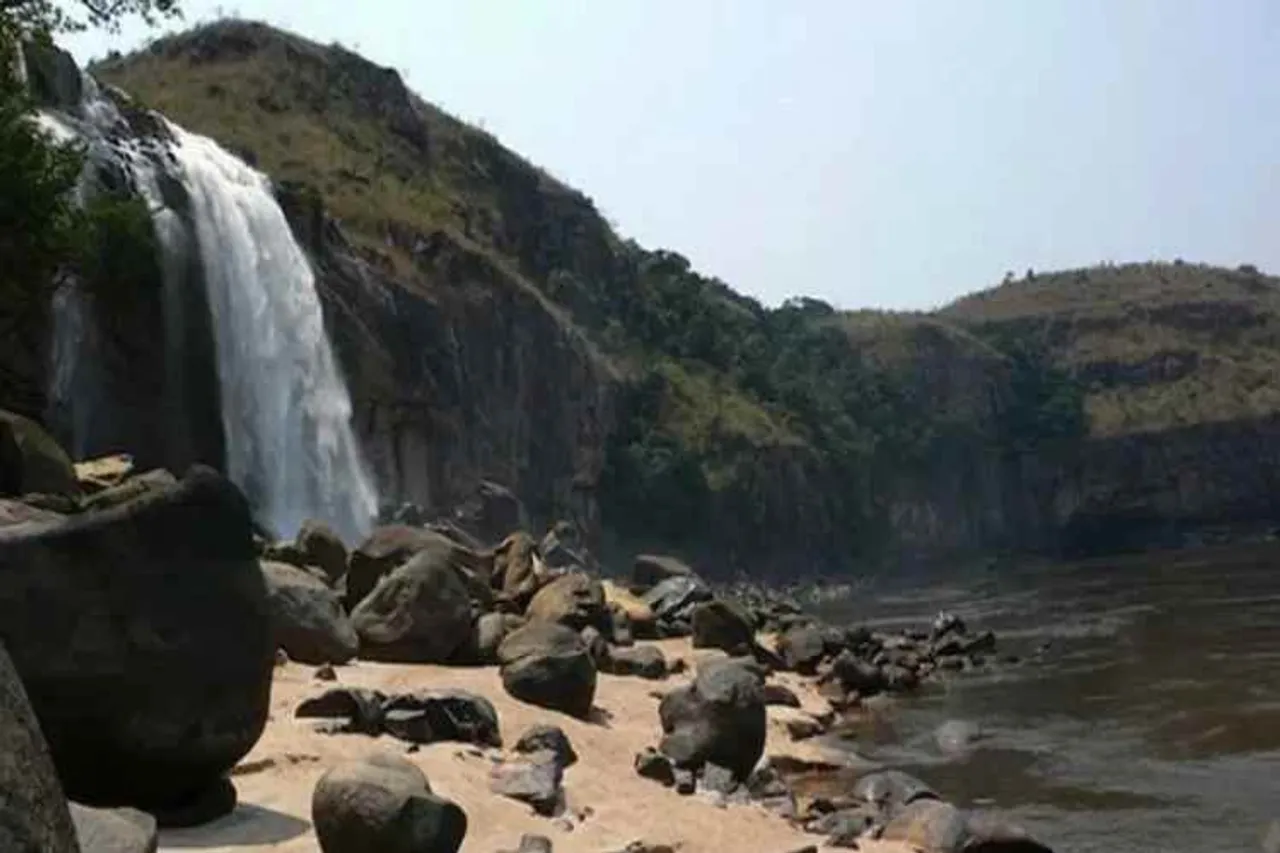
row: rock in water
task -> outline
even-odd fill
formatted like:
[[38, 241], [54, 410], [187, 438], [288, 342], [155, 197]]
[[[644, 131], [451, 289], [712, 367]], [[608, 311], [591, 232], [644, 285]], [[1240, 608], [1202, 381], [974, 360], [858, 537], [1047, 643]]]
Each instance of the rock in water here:
[[17, 496], [32, 493], [63, 495], [78, 495], [80, 490], [75, 468], [67, 454], [47, 432], [33, 420], [0, 409], [0, 495]]
[[467, 817], [459, 806], [432, 793], [426, 777], [418, 767], [404, 759], [388, 755], [376, 754], [365, 759], [337, 765], [325, 773], [316, 784], [312, 800], [312, 819], [321, 850], [325, 853], [454, 853], [460, 848], [467, 829]]
[[882, 840], [902, 842], [925, 853], [961, 853], [969, 836], [967, 819], [964, 813], [951, 804], [932, 799], [913, 801], [888, 820], [881, 834]]
[[726, 599], [714, 599], [697, 605], [692, 612], [692, 643], [694, 648], [719, 648], [734, 654], [745, 654], [754, 645], [755, 639], [754, 621], [750, 612], [738, 602]]
[[331, 583], [335, 582], [346, 573], [348, 557], [346, 546], [332, 528], [322, 522], [314, 520], [305, 520], [296, 537], [296, 546], [305, 557], [310, 565], [316, 566], [322, 570]]
[[248, 504], [238, 488], [212, 470], [196, 466], [179, 485], [154, 491], [108, 511], [76, 517], [54, 527], [0, 529], [0, 637], [8, 644], [42, 726], [68, 796], [93, 805], [129, 805], [147, 810], [173, 808], [216, 783], [256, 742], [267, 721], [274, 647], [266, 590], [255, 554]]
[[813, 675], [818, 665], [827, 654], [828, 650], [824, 631], [821, 626], [813, 624], [802, 624], [790, 627], [779, 636], [777, 644], [777, 652], [788, 668], [805, 675]]
[[678, 766], [697, 770], [709, 762], [728, 768], [739, 783], [747, 779], [763, 752], [766, 733], [766, 714], [762, 680], [753, 668], [737, 659], [710, 661], [701, 667], [693, 683], [667, 694], [660, 703], [659, 714], [664, 734], [660, 750]]
[[582, 572], [574, 571], [563, 575], [545, 586], [534, 595], [527, 608], [526, 615], [531, 621], [555, 622], [579, 630], [588, 626], [602, 627], [608, 624], [603, 587], [599, 581]]
[[507, 636], [500, 645], [498, 655], [504, 687], [515, 698], [538, 706], [561, 711], [580, 718], [586, 718], [591, 711], [596, 685], [596, 668], [588, 650], [577, 633], [571, 629], [554, 623], [532, 622]]
[[291, 660], [310, 665], [330, 663], [343, 665], [355, 657], [359, 648], [359, 639], [342, 607], [338, 594], [306, 571], [287, 564], [263, 561], [261, 565], [268, 592], [276, 644], [285, 649]]
[[433, 533], [433, 538], [407, 563], [388, 574], [352, 613], [351, 620], [360, 638], [362, 656], [372, 659], [427, 663], [447, 663], [467, 641], [472, 627], [472, 613], [469, 593], [461, 573], [464, 563], [459, 553], [465, 549], [442, 536]]
[[71, 815], [43, 736], [28, 701], [26, 691], [4, 648], [0, 645], [0, 850], [22, 853], [80, 853]]
[[158, 832], [156, 820], [149, 814], [131, 809], [97, 809], [73, 803], [70, 808], [81, 853], [156, 853], [158, 846]]

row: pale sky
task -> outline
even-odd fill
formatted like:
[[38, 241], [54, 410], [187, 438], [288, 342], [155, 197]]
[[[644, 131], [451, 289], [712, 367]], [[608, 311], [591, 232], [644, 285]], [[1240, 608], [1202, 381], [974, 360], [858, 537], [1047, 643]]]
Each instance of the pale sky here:
[[[188, 23], [225, 13], [266, 21], [327, 44], [335, 40], [405, 74], [412, 89], [463, 119], [480, 123], [507, 145], [589, 195], [627, 237], [685, 254], [699, 269], [771, 304], [804, 293], [844, 307], [927, 308], [999, 281], [1005, 272], [1158, 258], [1280, 269], [1280, 3], [1257, 0], [541, 0], [243, 0], [221, 3], [184, 0]], [[146, 33], [134, 26], [116, 37], [90, 33], [68, 43], [80, 59], [134, 46]]]

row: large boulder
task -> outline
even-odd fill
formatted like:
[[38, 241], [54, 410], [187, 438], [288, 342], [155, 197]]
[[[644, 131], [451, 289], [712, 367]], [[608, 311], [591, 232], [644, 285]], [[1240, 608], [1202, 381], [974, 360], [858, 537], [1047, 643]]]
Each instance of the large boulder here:
[[539, 543], [538, 550], [545, 564], [551, 569], [588, 568], [588, 558], [582, 546], [581, 536], [575, 525], [567, 521], [558, 521]]
[[343, 664], [355, 657], [359, 649], [359, 639], [341, 604], [338, 595], [323, 582], [303, 569], [282, 563], [263, 561], [261, 567], [267, 587], [276, 644], [285, 650], [291, 660], [312, 665], [327, 663]]
[[695, 575], [693, 569], [682, 561], [675, 557], [660, 555], [643, 554], [637, 556], [634, 561], [632, 577], [634, 584], [642, 589], [648, 589], [664, 581], [674, 577], [687, 577]]
[[754, 619], [750, 611], [737, 601], [725, 598], [718, 598], [695, 605], [691, 615], [692, 633], [692, 644], [694, 648], [718, 648], [734, 654], [746, 654], [755, 646], [755, 630]]
[[668, 626], [689, 621], [696, 606], [703, 602], [712, 600], [715, 596], [709, 586], [695, 575], [682, 575], [671, 577], [662, 581], [646, 592], [642, 599], [649, 607], [657, 621]]
[[544, 571], [538, 558], [536, 544], [530, 535], [521, 530], [506, 537], [494, 550], [491, 580], [498, 600], [505, 605], [522, 612], [542, 584]]
[[455, 520], [464, 529], [487, 545], [499, 542], [511, 533], [528, 527], [528, 519], [524, 508], [518, 497], [509, 488], [490, 481], [481, 481], [470, 498], [455, 509]]
[[326, 524], [309, 518], [302, 525], [295, 538], [295, 544], [306, 560], [308, 565], [317, 566], [328, 579], [330, 583], [334, 583], [346, 573], [348, 558], [346, 546], [334, 530]]
[[453, 662], [468, 665], [489, 665], [497, 662], [497, 651], [505, 636], [525, 624], [525, 618], [513, 614], [496, 612], [482, 613], [475, 619], [468, 640], [456, 651]]
[[86, 498], [83, 502], [83, 511], [100, 511], [127, 504], [144, 495], [166, 491], [173, 488], [179, 481], [168, 469], [153, 469], [129, 477]]
[[604, 591], [600, 581], [580, 571], [573, 571], [562, 575], [542, 588], [534, 595], [527, 608], [526, 615], [531, 621], [553, 622], [580, 630], [590, 625], [600, 627], [607, 625], [608, 621]]
[[64, 495], [78, 495], [80, 488], [74, 465], [63, 449], [39, 424], [23, 416], [0, 410], [0, 495], [15, 496], [32, 493]]
[[511, 696], [537, 706], [561, 711], [585, 719], [591, 711], [596, 685], [596, 667], [589, 651], [577, 632], [562, 625], [548, 622], [532, 622], [506, 636], [499, 647], [498, 654], [504, 687]]
[[255, 554], [249, 508], [241, 491], [209, 468], [196, 467], [176, 486], [142, 495], [126, 505], [48, 525], [29, 525], [0, 529], [0, 633], [26, 686], [68, 796], [90, 805], [130, 805], [148, 810], [177, 808], [215, 783], [257, 742], [267, 720], [275, 645], [265, 585]]
[[653, 638], [655, 633], [654, 628], [655, 617], [651, 608], [641, 597], [612, 581], [604, 580], [602, 584], [607, 607], [624, 613], [634, 635], [639, 638]]
[[414, 557], [381, 580], [352, 613], [352, 623], [360, 639], [362, 655], [367, 658], [408, 662], [448, 663], [468, 641], [472, 630], [472, 611], [470, 594], [463, 575], [470, 551], [442, 536], [434, 534], [429, 542], [425, 542]]
[[697, 771], [709, 762], [731, 771], [736, 781], [745, 783], [762, 754], [766, 735], [766, 713], [762, 680], [757, 669], [737, 658], [709, 661], [700, 668], [694, 682], [667, 694], [660, 703], [659, 713], [664, 736], [659, 749], [677, 766]]
[[18, 853], [79, 853], [75, 831], [65, 798], [45, 741], [30, 705], [23, 685], [6, 651], [0, 645], [0, 850]]
[[346, 607], [352, 612], [374, 588], [380, 580], [396, 568], [406, 563], [418, 552], [441, 539], [441, 533], [404, 525], [388, 525], [374, 529], [366, 539], [350, 554], [346, 585]]
[[467, 816], [457, 804], [433, 794], [426, 777], [416, 765], [395, 755], [375, 754], [364, 759], [340, 764], [327, 771], [317, 782], [312, 799], [312, 820], [321, 851], [328, 853], [454, 853], [460, 848], [467, 829]]

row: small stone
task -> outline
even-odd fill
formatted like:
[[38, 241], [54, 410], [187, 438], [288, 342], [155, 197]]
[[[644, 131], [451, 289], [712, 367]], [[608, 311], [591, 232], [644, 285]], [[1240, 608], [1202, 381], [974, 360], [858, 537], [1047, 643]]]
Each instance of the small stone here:
[[696, 779], [694, 773], [690, 770], [686, 768], [673, 768], [673, 775], [674, 783], [677, 793], [684, 795], [692, 795], [696, 789]]
[[578, 758], [567, 735], [559, 726], [539, 724], [531, 727], [522, 734], [515, 745], [515, 751], [521, 753], [534, 753], [544, 751], [549, 751], [555, 754], [561, 767], [567, 768], [577, 762]]
[[796, 708], [800, 708], [802, 704], [795, 692], [784, 685], [776, 684], [765, 684], [764, 689], [764, 698], [766, 706], [774, 706]]
[[702, 773], [702, 784], [704, 789], [711, 792], [728, 795], [732, 793], [737, 789], [738, 785], [733, 772], [727, 768], [709, 762], [704, 765]]
[[332, 664], [323, 664], [314, 671], [313, 676], [316, 680], [333, 682], [337, 680], [337, 674]]
[[823, 733], [823, 726], [819, 721], [808, 716], [802, 716], [789, 719], [785, 723], [788, 733], [792, 740], [797, 741], [809, 739]]
[[290, 661], [287, 653], [281, 648], [277, 648], [275, 655], [275, 666], [279, 667], [286, 666]]
[[639, 776], [656, 781], [667, 787], [674, 785], [676, 780], [674, 768], [669, 759], [651, 747], [636, 755], [634, 762], [635, 771]]
[[490, 778], [490, 790], [494, 793], [529, 804], [538, 815], [554, 816], [561, 807], [562, 796], [561, 783], [562, 769], [552, 752], [537, 753], [529, 761], [505, 762], [493, 768]]
[[553, 820], [553, 826], [564, 832], [574, 832], [575, 826], [573, 822], [567, 818], [563, 817]]

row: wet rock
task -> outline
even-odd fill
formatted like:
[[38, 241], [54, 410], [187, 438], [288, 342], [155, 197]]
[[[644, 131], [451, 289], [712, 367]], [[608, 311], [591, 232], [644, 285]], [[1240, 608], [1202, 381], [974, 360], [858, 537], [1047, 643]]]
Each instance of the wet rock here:
[[563, 807], [561, 786], [562, 768], [552, 752], [531, 756], [530, 760], [505, 762], [494, 767], [490, 775], [490, 790], [496, 794], [529, 804], [538, 815], [555, 816]]
[[784, 685], [773, 683], [763, 685], [765, 706], [771, 706], [795, 708], [800, 708], [802, 703], [794, 691]]
[[929, 638], [935, 641], [949, 634], [967, 634], [967, 628], [964, 622], [958, 615], [944, 611], [936, 615], [929, 633]]
[[733, 654], [747, 654], [755, 644], [755, 624], [751, 613], [738, 602], [726, 599], [714, 599], [698, 604], [693, 608], [691, 616], [692, 642], [694, 648], [718, 648]]
[[762, 754], [766, 732], [766, 718], [762, 681], [757, 671], [738, 660], [711, 661], [701, 667], [693, 683], [668, 693], [660, 703], [659, 714], [664, 734], [660, 750], [678, 766], [696, 769], [709, 762], [729, 768], [740, 782], [747, 778]]
[[0, 792], [0, 850], [29, 851], [38, 853], [80, 853], [71, 815], [45, 741], [22, 684], [4, 648], [0, 645]]
[[838, 681], [846, 692], [856, 692], [863, 696], [868, 696], [882, 691], [886, 685], [884, 675], [878, 667], [848, 651], [844, 651], [832, 661], [831, 677]]
[[316, 835], [323, 853], [364, 853], [368, 851], [454, 853], [460, 848], [467, 829], [467, 816], [457, 805], [432, 793], [426, 777], [418, 767], [405, 759], [385, 754], [376, 754], [365, 759], [343, 763], [332, 768], [319, 779], [313, 794], [311, 812]]
[[341, 687], [328, 690], [318, 696], [304, 700], [295, 711], [295, 719], [319, 719], [336, 721], [335, 731], [376, 735], [381, 733], [383, 708], [386, 696], [379, 691], [364, 688]]
[[70, 809], [80, 853], [155, 853], [158, 849], [158, 828], [155, 818], [143, 812], [128, 808], [110, 809], [98, 809], [72, 803]]
[[261, 550], [262, 559], [266, 562], [291, 566], [301, 570], [314, 570], [317, 578], [323, 574], [316, 568], [310, 566], [307, 555], [299, 548], [295, 542], [287, 541], [277, 541], [266, 544]]
[[608, 624], [603, 587], [599, 581], [580, 571], [574, 571], [560, 576], [542, 588], [534, 595], [527, 608], [526, 615], [529, 620], [557, 623], [578, 630], [591, 626], [597, 627]]
[[668, 666], [665, 657], [660, 649], [654, 646], [637, 646], [630, 648], [615, 648], [610, 650], [606, 670], [610, 674], [622, 676], [635, 676], [652, 680], [661, 680], [668, 675]]
[[902, 771], [891, 769], [869, 773], [859, 778], [855, 783], [850, 793], [856, 800], [874, 807], [883, 815], [895, 813], [907, 805], [924, 800], [938, 800], [937, 794], [923, 781]]
[[641, 777], [655, 781], [667, 787], [675, 785], [675, 770], [670, 760], [666, 756], [651, 748], [648, 748], [635, 756], [634, 765], [635, 772]]
[[0, 634], [25, 685], [68, 796], [91, 805], [129, 805], [149, 811], [181, 804], [223, 776], [257, 742], [267, 720], [275, 646], [264, 581], [255, 553], [249, 507], [239, 489], [212, 470], [197, 466], [176, 486], [151, 492], [125, 505], [44, 528], [0, 528]]
[[577, 633], [561, 625], [544, 622], [532, 622], [506, 637], [498, 649], [504, 688], [515, 698], [538, 706], [561, 711], [580, 718], [588, 716], [592, 707], [596, 684], [596, 667], [588, 650]]
[[514, 747], [516, 752], [525, 754], [543, 752], [552, 753], [562, 768], [567, 768], [577, 762], [578, 758], [567, 735], [560, 727], [544, 724], [538, 724], [527, 729], [520, 737]]
[[432, 534], [430, 542], [419, 542], [419, 550], [409, 561], [386, 575], [352, 612], [351, 621], [360, 639], [362, 658], [423, 663], [444, 663], [449, 661], [469, 637], [472, 625], [471, 597], [460, 569], [474, 556], [446, 538]]
[[882, 840], [901, 842], [928, 853], [961, 853], [969, 836], [967, 819], [964, 813], [951, 804], [934, 799], [924, 799], [908, 804], [889, 817], [880, 835]]
[[632, 578], [635, 585], [641, 589], [649, 589], [671, 578], [695, 576], [692, 568], [677, 558], [668, 556], [643, 554], [636, 557], [633, 566]]
[[146, 495], [165, 491], [176, 486], [179, 481], [170, 471], [159, 469], [149, 471], [128, 477], [121, 482], [94, 494], [84, 500], [81, 507], [84, 512], [95, 512], [126, 505]]
[[74, 466], [66, 453], [51, 436], [36, 422], [15, 413], [0, 410], [0, 495], [16, 497], [31, 493], [74, 496], [81, 492]]
[[948, 755], [961, 754], [968, 751], [984, 737], [981, 727], [977, 723], [961, 720], [948, 720], [937, 727], [934, 732], [934, 740], [941, 752]]
[[1262, 853], [1280, 853], [1280, 821], [1273, 821], [1269, 826], [1264, 834], [1262, 842]]
[[966, 836], [962, 848], [965, 853], [1053, 853], [1050, 848], [1031, 837], [1024, 828], [1009, 823], [990, 814], [969, 812], [966, 816]]
[[386, 732], [403, 741], [420, 744], [453, 741], [495, 747], [502, 747], [498, 714], [492, 703], [485, 697], [459, 690], [440, 690], [398, 695], [385, 701], [382, 708], [382, 726]]
[[346, 663], [356, 656], [359, 649], [359, 640], [335, 592], [315, 577], [291, 565], [264, 561], [260, 565], [267, 588], [273, 628], [277, 645], [285, 649], [291, 659], [304, 664]]
[[988, 630], [980, 633], [964, 642], [962, 649], [962, 653], [967, 655], [988, 654], [995, 651], [996, 645], [996, 638], [993, 632]]
[[884, 690], [898, 693], [911, 691], [918, 687], [920, 679], [915, 670], [896, 664], [891, 663], [882, 667], [880, 671]]
[[312, 519], [304, 521], [295, 539], [297, 548], [309, 564], [318, 567], [328, 579], [330, 584], [334, 583], [346, 573], [347, 569], [348, 556], [346, 547], [334, 530], [325, 523]]

